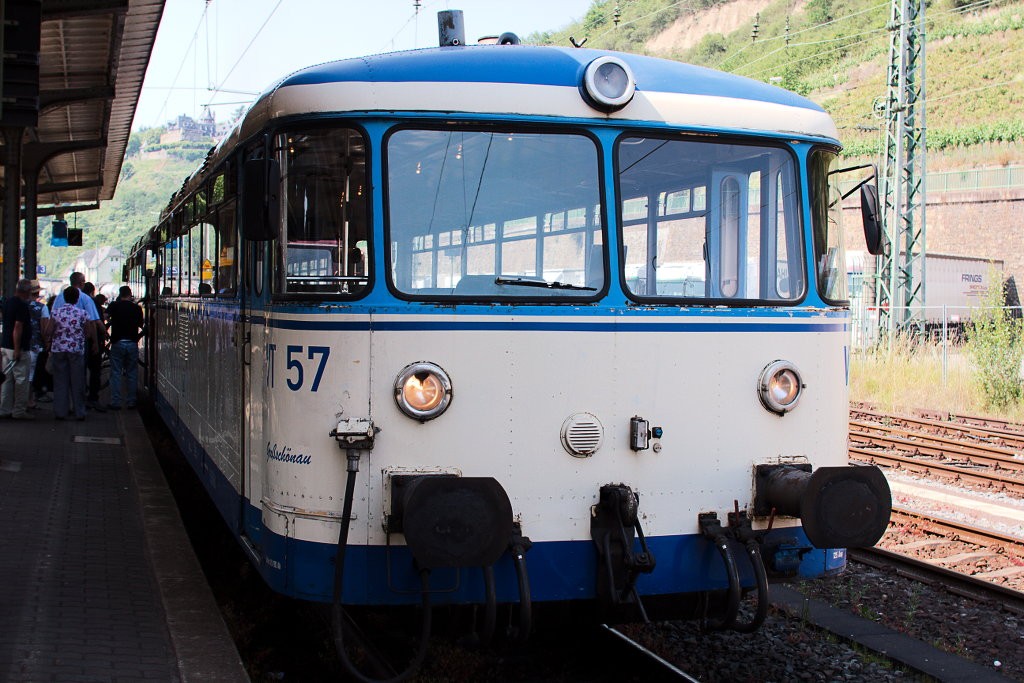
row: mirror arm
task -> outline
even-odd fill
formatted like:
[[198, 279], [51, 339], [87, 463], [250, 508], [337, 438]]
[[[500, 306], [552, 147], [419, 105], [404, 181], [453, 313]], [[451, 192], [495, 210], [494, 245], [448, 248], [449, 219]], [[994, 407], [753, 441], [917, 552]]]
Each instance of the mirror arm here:
[[846, 173], [867, 168], [872, 168], [872, 173], [859, 182], [847, 192], [841, 196], [840, 200], [845, 200], [864, 185], [877, 177], [877, 169], [875, 165], [871, 163], [868, 163], [834, 170], [829, 172], [827, 176]]

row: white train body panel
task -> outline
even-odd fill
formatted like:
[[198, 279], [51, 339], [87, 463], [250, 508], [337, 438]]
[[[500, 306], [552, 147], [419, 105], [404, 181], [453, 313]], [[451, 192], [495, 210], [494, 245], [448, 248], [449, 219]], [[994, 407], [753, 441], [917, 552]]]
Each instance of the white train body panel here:
[[[329, 433], [341, 417], [369, 417], [381, 431], [368, 457], [356, 507], [359, 520], [350, 529], [351, 542], [383, 545], [390, 498], [385, 473], [439, 471], [499, 478], [512, 499], [514, 514], [533, 541], [589, 539], [589, 512], [601, 484], [627, 480], [642, 497], [647, 535], [696, 533], [697, 512], [730, 510], [740, 491], [740, 507], [751, 505], [753, 465], [789, 461], [845, 465], [846, 331], [753, 333], [657, 332], [657, 327], [678, 319], [651, 320], [651, 332], [482, 331], [478, 332], [336, 332], [270, 329], [269, 336], [279, 353], [289, 346], [331, 348], [315, 402], [305, 401], [287, 386], [286, 358], [277, 354], [272, 387], [266, 395], [266, 430], [261, 441], [254, 440], [253, 473], [265, 509], [334, 521], [341, 513], [340, 489], [345, 477], [345, 455]], [[407, 363], [424, 359], [438, 363], [453, 378], [455, 397], [444, 419], [419, 424], [402, 415], [394, 404], [394, 377]], [[784, 355], [798, 366], [809, 384], [801, 411], [782, 417], [764, 411], [754, 387], [762, 367]], [[595, 414], [606, 430], [600, 451], [587, 458], [572, 457], [558, 438], [564, 420], [578, 411]], [[629, 450], [629, 418], [638, 414], [664, 429], [660, 452]], [[337, 536], [336, 524], [306, 525], [306, 540], [329, 544]], [[516, 324], [520, 316], [456, 316], [450, 322]], [[288, 530], [288, 515], [277, 515], [269, 525], [278, 533], [299, 537], [298, 529]], [[744, 322], [805, 325], [805, 320], [744, 318]], [[371, 328], [375, 319], [409, 321], [410, 316], [365, 316], [362, 321]], [[528, 322], [566, 322], [566, 318], [528, 316]], [[614, 326], [617, 319], [601, 317], [586, 322]], [[551, 508], [575, 510], [573, 515], [550, 516]], [[821, 317], [823, 325], [835, 328], [837, 319]], [[607, 391], [608, 386], [629, 387], [621, 393]]]

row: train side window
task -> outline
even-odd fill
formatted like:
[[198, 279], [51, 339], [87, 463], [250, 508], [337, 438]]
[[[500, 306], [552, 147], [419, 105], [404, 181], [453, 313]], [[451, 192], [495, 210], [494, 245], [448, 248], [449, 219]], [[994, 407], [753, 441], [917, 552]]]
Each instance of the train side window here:
[[236, 214], [235, 202], [232, 201], [219, 208], [216, 226], [218, 237], [218, 255], [215, 273], [214, 291], [221, 296], [234, 296], [236, 291], [237, 271], [237, 258], [238, 238], [235, 218]]
[[214, 292], [214, 276], [217, 266], [218, 249], [217, 244], [217, 232], [215, 224], [217, 217], [216, 211], [207, 217], [207, 221], [202, 224], [201, 248], [199, 253], [200, 261], [198, 268], [198, 295], [203, 296], [211, 296]]
[[275, 137], [275, 152], [281, 171], [280, 207], [282, 224], [274, 255], [274, 294], [283, 294], [359, 296], [367, 290], [369, 283], [369, 186], [367, 172], [367, 146], [361, 132], [345, 128], [313, 128], [283, 132]]
[[159, 287], [160, 297], [168, 297], [172, 295], [172, 290], [171, 283], [173, 263], [172, 256], [174, 252], [171, 243], [163, 245], [161, 257], [162, 267], [160, 270], [161, 275], [159, 282]]
[[181, 257], [183, 238], [179, 236], [174, 238], [169, 246], [170, 252], [171, 271], [169, 274], [170, 296], [179, 296], [181, 292], [181, 279], [182, 275], [181, 262]]
[[215, 177], [211, 183], [210, 200], [211, 207], [215, 207], [221, 204], [225, 199], [225, 173], [221, 172]]
[[845, 252], [842, 218], [842, 194], [839, 184], [840, 174], [830, 174], [839, 156], [830, 150], [818, 149], [810, 155], [810, 193], [813, 227], [815, 266], [819, 294], [828, 303], [846, 303], [848, 296], [847, 292]]
[[505, 299], [594, 300], [607, 287], [598, 148], [590, 137], [580, 134], [511, 129], [497, 130], [452, 129], [399, 129], [386, 141], [387, 224], [391, 286], [399, 293], [423, 299], [455, 297], [488, 301]]
[[189, 273], [188, 295], [195, 296], [201, 294], [203, 290], [202, 286], [202, 271], [204, 259], [203, 246], [204, 246], [203, 231], [203, 223], [198, 223], [191, 228], [189, 232], [189, 245], [188, 254], [189, 260], [188, 275]]

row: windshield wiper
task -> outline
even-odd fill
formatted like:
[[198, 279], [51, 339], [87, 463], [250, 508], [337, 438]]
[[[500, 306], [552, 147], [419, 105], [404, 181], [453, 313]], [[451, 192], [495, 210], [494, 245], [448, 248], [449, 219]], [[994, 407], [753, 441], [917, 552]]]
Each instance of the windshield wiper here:
[[594, 287], [583, 286], [555, 281], [551, 282], [540, 280], [534, 280], [519, 278], [506, 278], [498, 277], [493, 281], [498, 285], [509, 285], [555, 289], [597, 291]]

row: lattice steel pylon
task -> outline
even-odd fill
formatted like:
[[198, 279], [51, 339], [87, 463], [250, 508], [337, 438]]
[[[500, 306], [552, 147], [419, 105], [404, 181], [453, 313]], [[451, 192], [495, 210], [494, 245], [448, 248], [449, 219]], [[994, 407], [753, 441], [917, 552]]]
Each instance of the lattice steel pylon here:
[[886, 124], [880, 193], [883, 226], [885, 234], [884, 254], [878, 257], [876, 291], [880, 327], [887, 332], [890, 342], [897, 333], [913, 334], [923, 330], [925, 317], [925, 163], [926, 141], [925, 110], [925, 45], [924, 0], [893, 0], [888, 28], [890, 32], [890, 54], [884, 114]]

